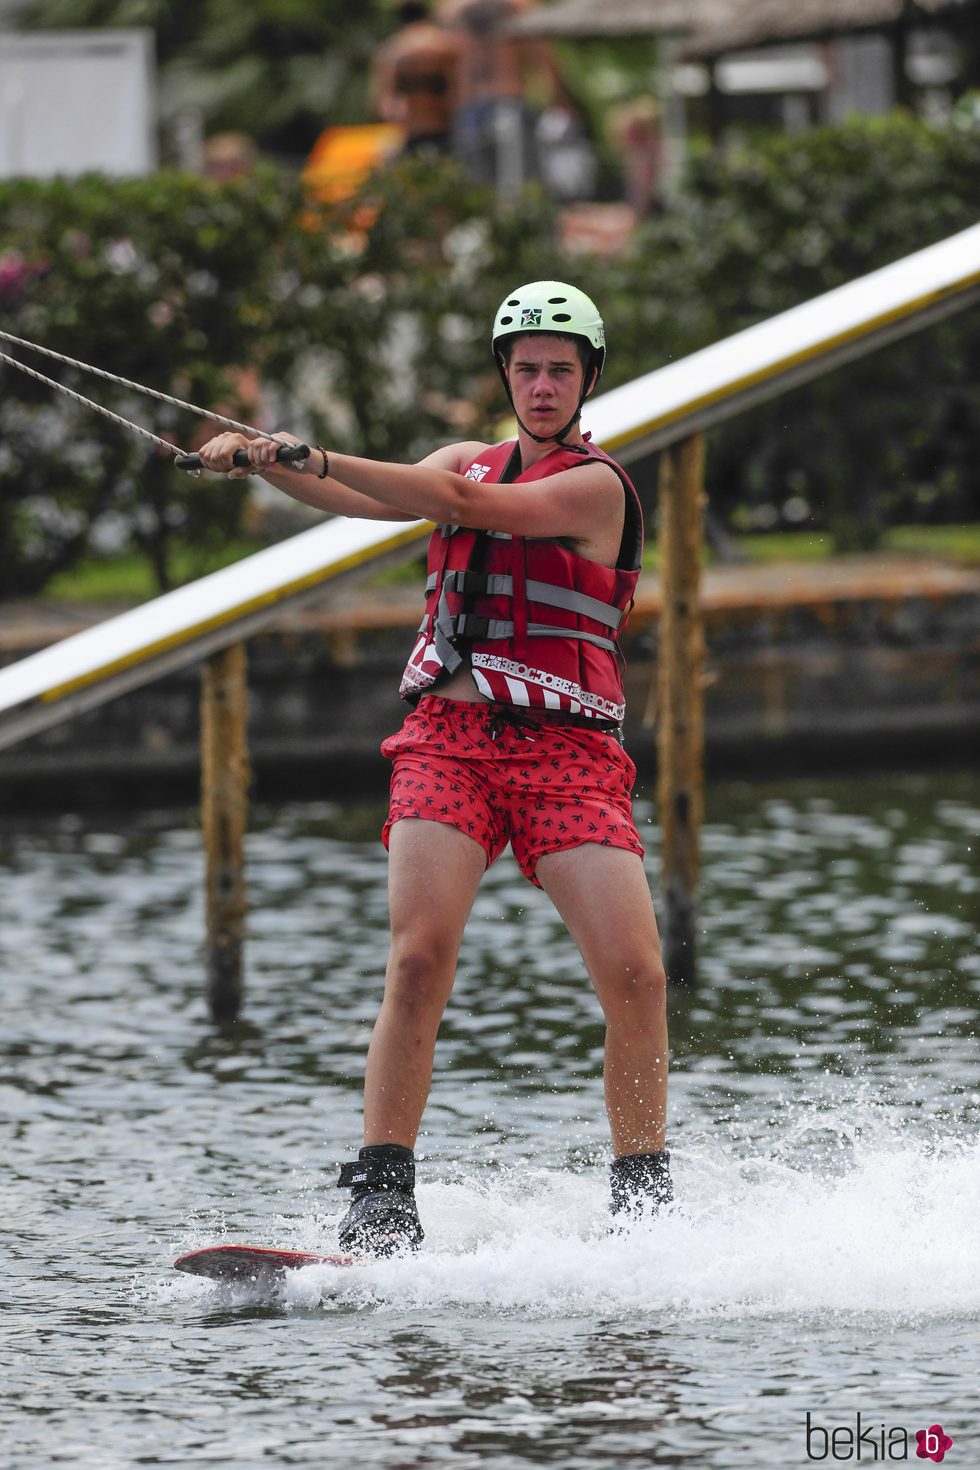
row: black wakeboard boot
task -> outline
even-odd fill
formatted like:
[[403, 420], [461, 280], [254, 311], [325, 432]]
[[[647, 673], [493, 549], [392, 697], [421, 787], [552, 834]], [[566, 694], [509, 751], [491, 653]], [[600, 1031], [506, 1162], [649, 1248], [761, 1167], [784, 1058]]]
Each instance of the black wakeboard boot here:
[[614, 1229], [623, 1229], [640, 1220], [652, 1220], [673, 1200], [674, 1194], [669, 1169], [670, 1154], [666, 1149], [655, 1153], [620, 1156], [613, 1161], [610, 1172], [611, 1192], [610, 1206]]
[[418, 1247], [424, 1237], [414, 1195], [415, 1167], [413, 1150], [399, 1145], [373, 1145], [360, 1148], [358, 1161], [341, 1165], [338, 1185], [352, 1188], [351, 1204], [340, 1226], [339, 1239], [341, 1250], [354, 1255], [390, 1256]]

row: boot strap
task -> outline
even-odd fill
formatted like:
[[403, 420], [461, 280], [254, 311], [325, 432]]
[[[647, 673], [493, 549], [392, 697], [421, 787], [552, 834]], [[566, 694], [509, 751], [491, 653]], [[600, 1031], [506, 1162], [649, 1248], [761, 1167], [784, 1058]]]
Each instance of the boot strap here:
[[410, 1160], [382, 1160], [375, 1157], [341, 1164], [338, 1187], [353, 1187], [362, 1191], [390, 1189], [405, 1191], [413, 1191], [415, 1182], [415, 1163]]

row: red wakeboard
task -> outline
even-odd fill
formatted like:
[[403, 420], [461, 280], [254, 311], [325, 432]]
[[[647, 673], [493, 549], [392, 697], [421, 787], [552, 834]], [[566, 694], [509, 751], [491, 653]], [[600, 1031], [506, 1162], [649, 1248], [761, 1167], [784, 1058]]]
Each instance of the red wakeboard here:
[[220, 1281], [257, 1284], [283, 1278], [287, 1272], [311, 1265], [327, 1265], [335, 1267], [348, 1267], [359, 1264], [359, 1258], [340, 1254], [320, 1254], [306, 1251], [271, 1248], [246, 1244], [225, 1244], [196, 1249], [177, 1258], [173, 1265], [180, 1271]]

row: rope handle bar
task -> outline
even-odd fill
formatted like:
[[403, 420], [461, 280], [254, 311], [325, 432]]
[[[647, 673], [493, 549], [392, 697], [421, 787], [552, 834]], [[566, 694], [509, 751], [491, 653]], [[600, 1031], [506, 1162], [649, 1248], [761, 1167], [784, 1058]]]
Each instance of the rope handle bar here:
[[[282, 444], [277, 450], [276, 463], [300, 463], [306, 460], [311, 452], [309, 446], [302, 444]], [[199, 471], [204, 467], [197, 452], [183, 454], [177, 454], [174, 461], [175, 467], [191, 472]], [[250, 468], [250, 462], [247, 451], [239, 448], [233, 455], [233, 464], [240, 468]]]

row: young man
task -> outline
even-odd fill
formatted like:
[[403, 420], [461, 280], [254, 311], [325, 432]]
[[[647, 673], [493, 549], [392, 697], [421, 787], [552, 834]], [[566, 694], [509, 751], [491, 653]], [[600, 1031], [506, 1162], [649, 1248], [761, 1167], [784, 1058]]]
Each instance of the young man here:
[[383, 1000], [370, 1045], [366, 1072], [364, 1143], [357, 1163], [342, 1166], [340, 1183], [352, 1188], [352, 1203], [339, 1232], [343, 1250], [383, 1254], [418, 1245], [423, 1235], [414, 1197], [414, 1146], [429, 1089], [437, 1031], [452, 988], [462, 935], [482, 874], [510, 841], [524, 874], [550, 896], [580, 951], [606, 1017], [604, 1084], [614, 1157], [611, 1173], [613, 1214], [623, 1219], [655, 1212], [672, 1198], [665, 1130], [668, 1061], [664, 977], [656, 922], [629, 801], [635, 769], [622, 747], [623, 686], [617, 638], [632, 600], [642, 551], [642, 519], [635, 491], [623, 471], [582, 436], [579, 414], [602, 369], [605, 352], [603, 321], [587, 295], [561, 282], [534, 282], [507, 296], [495, 320], [492, 349], [519, 424], [517, 441], [495, 447], [473, 441], [439, 449], [416, 465], [388, 464], [317, 449], [299, 470], [275, 465], [276, 443], [224, 432], [199, 451], [206, 467], [239, 477], [251, 471], [231, 469], [233, 452], [244, 446], [256, 471], [292, 496], [342, 515], [397, 520], [425, 517], [437, 523], [430, 542], [426, 611], [400, 692], [416, 708], [381, 749], [392, 761], [391, 806], [383, 837], [389, 851], [391, 943]]

